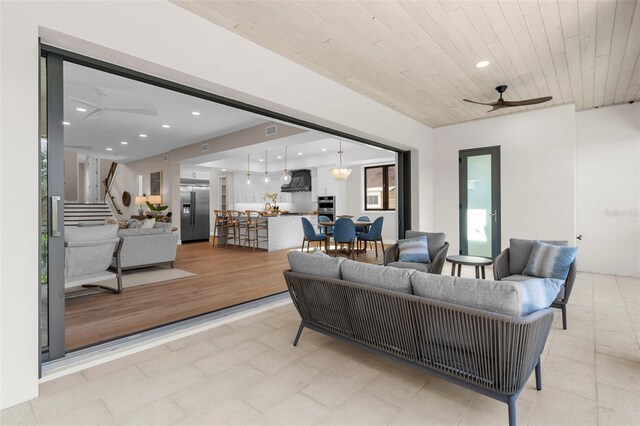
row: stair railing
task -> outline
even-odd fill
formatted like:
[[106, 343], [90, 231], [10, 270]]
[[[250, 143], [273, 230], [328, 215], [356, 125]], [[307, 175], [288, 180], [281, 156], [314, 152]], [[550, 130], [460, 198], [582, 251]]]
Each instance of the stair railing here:
[[122, 215], [123, 214], [116, 202], [115, 198], [111, 192], [112, 184], [119, 164], [116, 162], [112, 162], [112, 163], [106, 178], [101, 182], [104, 186], [105, 190], [105, 198], [107, 202], [111, 207], [117, 214]]

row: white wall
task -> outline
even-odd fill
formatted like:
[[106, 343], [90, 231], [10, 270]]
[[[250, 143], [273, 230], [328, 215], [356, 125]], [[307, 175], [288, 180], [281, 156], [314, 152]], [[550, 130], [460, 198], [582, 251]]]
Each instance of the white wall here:
[[578, 261], [579, 270], [640, 277], [640, 103], [626, 104], [576, 113], [576, 177], [577, 181], [576, 208], [576, 231], [584, 237], [579, 243]]
[[[44, 42], [143, 72], [223, 95], [399, 147], [424, 148], [431, 134], [430, 128], [385, 107], [280, 56], [227, 31], [168, 2], [0, 2], [0, 138], [0, 308], [0, 409], [37, 396], [38, 361], [38, 172], [38, 36]], [[171, 185], [171, 191], [179, 191], [177, 179]], [[20, 185], [14, 185], [14, 176], [21, 176]], [[16, 200], [21, 200], [20, 209], [12, 208]], [[16, 223], [32, 225], [16, 227]]]
[[509, 238], [544, 239], [557, 239], [568, 240], [572, 245], [575, 241], [575, 113], [573, 104], [492, 118], [434, 129], [434, 230], [445, 232], [450, 245], [449, 254], [459, 253], [459, 219], [458, 150], [499, 145], [501, 149], [501, 165], [502, 249], [508, 247]]

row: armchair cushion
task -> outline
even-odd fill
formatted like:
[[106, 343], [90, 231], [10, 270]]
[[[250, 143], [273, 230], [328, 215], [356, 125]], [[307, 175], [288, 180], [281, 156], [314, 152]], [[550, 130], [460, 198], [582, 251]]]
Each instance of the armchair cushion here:
[[431, 259], [429, 255], [428, 238], [424, 235], [418, 237], [398, 240], [399, 256], [398, 260], [401, 262], [426, 263], [431, 263]]
[[[511, 275], [518, 274], [522, 274], [526, 266], [534, 246], [535, 240], [529, 240], [510, 238], [509, 257], [509, 271]], [[567, 241], [554, 241], [550, 240], [548, 241], [542, 241], [548, 244], [559, 246], [567, 246]]]
[[569, 271], [571, 265], [575, 259], [577, 247], [563, 247], [544, 243], [536, 240], [526, 266], [523, 272], [524, 275], [543, 278], [553, 278], [563, 280], [567, 278]]

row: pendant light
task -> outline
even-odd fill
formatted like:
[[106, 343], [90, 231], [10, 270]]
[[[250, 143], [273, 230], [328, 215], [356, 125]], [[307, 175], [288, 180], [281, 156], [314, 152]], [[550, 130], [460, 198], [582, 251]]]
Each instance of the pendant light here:
[[339, 152], [338, 150], [339, 156], [339, 167], [334, 167], [330, 169], [330, 173], [335, 180], [345, 180], [349, 177], [352, 172], [352, 169], [343, 167], [342, 158], [343, 151], [342, 150], [342, 142], [340, 139]]
[[263, 180], [262, 180], [264, 184], [268, 184], [270, 180], [268, 174], [268, 155], [266, 150], [265, 152], [265, 171]]
[[247, 175], [246, 184], [249, 185], [251, 184], [250, 163], [250, 156], [248, 153], [247, 158], [247, 172], [246, 177]]
[[287, 151], [288, 147], [286, 146], [285, 145], [284, 165], [284, 169], [283, 174], [280, 179], [283, 184], [289, 184], [291, 181], [291, 176], [287, 168]]

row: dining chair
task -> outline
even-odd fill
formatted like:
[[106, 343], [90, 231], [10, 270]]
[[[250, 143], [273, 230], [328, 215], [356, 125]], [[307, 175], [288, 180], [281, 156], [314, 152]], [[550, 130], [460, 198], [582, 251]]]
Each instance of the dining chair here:
[[[324, 233], [329, 236], [333, 236], [334, 227], [332, 226], [327, 227], [325, 226], [318, 225], [318, 230], [323, 233]], [[332, 221], [329, 217], [324, 215], [320, 215], [319, 217], [318, 215], [318, 222], [330, 222]]]
[[301, 251], [305, 250], [304, 249], [305, 241], [307, 244], [307, 254], [309, 251], [311, 241], [318, 241], [322, 251], [322, 242], [325, 241], [325, 248], [328, 252], [328, 236], [322, 233], [316, 233], [313, 226], [310, 221], [306, 218], [302, 216], [301, 220], [304, 234]]
[[[361, 215], [363, 216], [358, 217], [356, 221], [357, 222], [371, 222], [371, 220], [370, 216], [366, 215]], [[365, 232], [365, 226], [356, 226], [356, 236], [360, 235], [360, 234]]]
[[355, 250], [354, 243], [356, 240], [356, 234], [354, 222], [350, 219], [346, 218], [340, 218], [335, 221], [333, 238], [335, 247], [334, 248], [334, 256], [337, 256], [338, 244], [348, 244], [348, 248], [350, 252], [353, 259], [354, 257]]
[[375, 246], [376, 257], [378, 257], [378, 253], [377, 242], [380, 241], [382, 245], [382, 249], [383, 253], [385, 251], [384, 244], [382, 237], [383, 217], [378, 217], [373, 223], [370, 227], [368, 233], [360, 233], [358, 236], [358, 242], [365, 242], [366, 245], [369, 242], [373, 242]]

